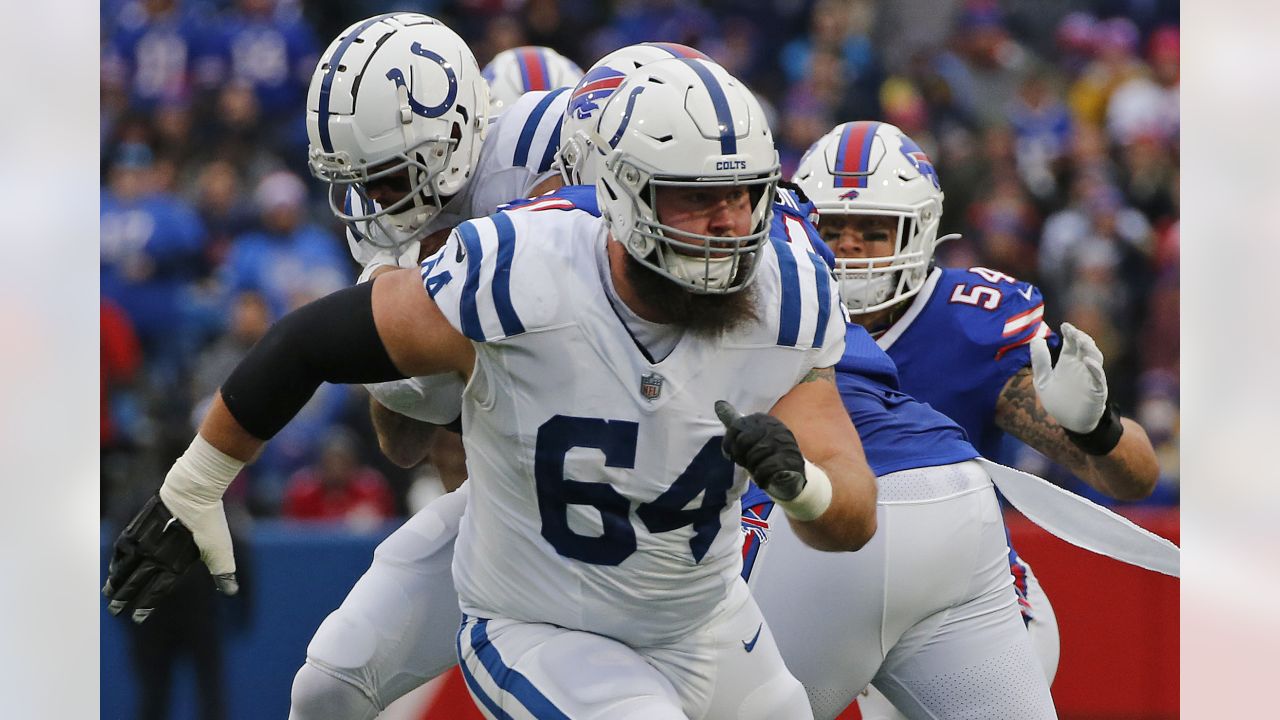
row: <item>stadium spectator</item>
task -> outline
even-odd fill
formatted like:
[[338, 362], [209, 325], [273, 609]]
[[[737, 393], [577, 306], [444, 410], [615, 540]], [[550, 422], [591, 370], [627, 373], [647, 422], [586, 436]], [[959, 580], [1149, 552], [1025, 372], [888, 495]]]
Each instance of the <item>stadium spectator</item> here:
[[343, 429], [335, 429], [329, 433], [321, 448], [319, 461], [298, 471], [290, 478], [285, 494], [282, 513], [285, 518], [300, 520], [340, 520], [352, 525], [369, 525], [394, 517], [394, 505], [391, 491], [386, 479], [375, 468], [360, 464], [356, 439], [352, 433]]

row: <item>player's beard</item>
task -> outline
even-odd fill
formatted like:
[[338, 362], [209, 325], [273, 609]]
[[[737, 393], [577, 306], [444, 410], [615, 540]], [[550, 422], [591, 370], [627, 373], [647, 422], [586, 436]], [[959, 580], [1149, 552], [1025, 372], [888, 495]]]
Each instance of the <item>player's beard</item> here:
[[[625, 260], [624, 271], [629, 283], [640, 299], [657, 317], [657, 321], [680, 328], [698, 336], [714, 337], [758, 320], [754, 283], [734, 293], [714, 294], [695, 293], [678, 286], [671, 280], [644, 266], [628, 253], [624, 253]], [[754, 257], [746, 256], [739, 264], [737, 271], [740, 277], [749, 274]]]

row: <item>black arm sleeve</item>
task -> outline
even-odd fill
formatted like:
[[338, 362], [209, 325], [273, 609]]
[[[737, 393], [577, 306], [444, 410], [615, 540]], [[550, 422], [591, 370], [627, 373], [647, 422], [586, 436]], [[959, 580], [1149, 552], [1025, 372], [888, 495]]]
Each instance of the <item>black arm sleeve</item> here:
[[393, 380], [406, 377], [394, 365], [375, 327], [372, 309], [372, 282], [366, 282], [334, 293], [291, 312], [274, 325], [239, 364], [221, 388], [223, 401], [239, 424], [253, 436], [263, 440], [270, 439], [298, 413], [322, 382], [345, 383], [369, 383]]

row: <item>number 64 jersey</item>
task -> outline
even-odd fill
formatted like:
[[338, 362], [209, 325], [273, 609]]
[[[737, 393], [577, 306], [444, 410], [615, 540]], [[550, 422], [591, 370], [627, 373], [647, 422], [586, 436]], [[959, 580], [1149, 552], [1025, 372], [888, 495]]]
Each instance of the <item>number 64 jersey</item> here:
[[606, 635], [634, 646], [658, 646], [688, 635], [718, 610], [741, 568], [740, 500], [748, 480], [720, 451], [723, 428], [712, 408], [717, 399], [729, 400], [741, 413], [766, 412], [812, 368], [833, 366], [843, 352], [844, 316], [827, 268], [807, 246], [776, 235], [760, 254], [761, 269], [747, 292], [754, 293], [757, 317], [715, 339], [685, 334], [666, 357], [654, 362], [636, 343], [612, 306], [606, 223], [563, 197], [545, 196], [524, 206], [460, 225], [440, 252], [421, 264], [425, 286], [452, 325], [474, 342], [477, 359], [463, 398], [462, 426], [471, 489], [456, 548], [454, 574], [462, 610], [469, 615], [548, 623]]

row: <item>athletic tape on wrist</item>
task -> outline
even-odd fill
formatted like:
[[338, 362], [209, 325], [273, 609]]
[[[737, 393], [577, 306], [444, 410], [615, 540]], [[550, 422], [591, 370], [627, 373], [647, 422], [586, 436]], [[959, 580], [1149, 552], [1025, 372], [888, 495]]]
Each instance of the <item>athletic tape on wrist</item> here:
[[805, 459], [805, 471], [806, 485], [794, 499], [787, 501], [775, 501], [789, 517], [802, 521], [811, 521], [821, 516], [829, 507], [832, 497], [832, 486], [828, 476], [821, 468]]
[[223, 453], [198, 434], [188, 448], [169, 471], [161, 488], [161, 497], [167, 501], [169, 496], [192, 504], [209, 505], [220, 501], [226, 489], [246, 463]]
[[1086, 433], [1077, 433], [1063, 427], [1063, 429], [1069, 440], [1088, 455], [1097, 456], [1107, 455], [1118, 445], [1123, 433], [1123, 427], [1121, 417], [1113, 403], [1108, 403], [1102, 416], [1094, 429]]

